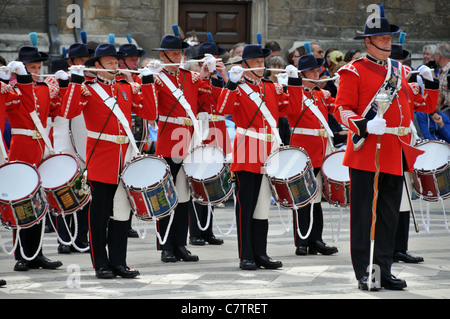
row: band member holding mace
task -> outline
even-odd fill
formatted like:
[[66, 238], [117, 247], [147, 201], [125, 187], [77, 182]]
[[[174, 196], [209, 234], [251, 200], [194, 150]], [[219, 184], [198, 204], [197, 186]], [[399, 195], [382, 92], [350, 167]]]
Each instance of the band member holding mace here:
[[[339, 70], [340, 78], [335, 104], [335, 115], [337, 120], [349, 128], [352, 133], [349, 137], [343, 164], [350, 168], [351, 190], [350, 198], [351, 230], [351, 255], [355, 276], [358, 281], [358, 287], [363, 290], [380, 288], [400, 290], [407, 286], [405, 281], [397, 278], [391, 274], [391, 269], [397, 224], [403, 184], [403, 171], [411, 171], [417, 157], [423, 152], [410, 145], [411, 133], [410, 127], [412, 116], [409, 88], [402, 65], [389, 57], [391, 53], [391, 35], [400, 33], [400, 27], [390, 24], [384, 15], [384, 8], [380, 5], [380, 16], [366, 21], [364, 33], [354, 38], [364, 40], [368, 56], [351, 62]], [[379, 282], [371, 281], [372, 269], [375, 270], [374, 276]], [[438, 94], [430, 90], [429, 94]], [[436, 84], [429, 82], [430, 87]]]

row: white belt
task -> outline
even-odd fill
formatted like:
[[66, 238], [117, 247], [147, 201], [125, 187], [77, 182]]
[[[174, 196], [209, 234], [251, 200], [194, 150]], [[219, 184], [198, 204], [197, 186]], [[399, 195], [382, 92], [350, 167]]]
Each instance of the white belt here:
[[296, 127], [291, 131], [295, 134], [309, 135], [313, 136], [328, 137], [328, 133], [327, 133], [326, 129], [316, 129], [300, 128]]
[[260, 133], [249, 129], [247, 130], [244, 129], [240, 127], [237, 127], [236, 129], [236, 133], [243, 135], [261, 140], [267, 142], [271, 142], [275, 140], [275, 135], [271, 134]]
[[25, 129], [12, 128], [10, 132], [14, 135], [23, 135], [32, 137], [34, 139], [38, 139], [42, 138], [42, 136], [39, 131], [35, 130]]
[[385, 133], [399, 136], [404, 136], [412, 132], [410, 127], [386, 127]]
[[161, 121], [162, 121], [180, 125], [185, 126], [193, 126], [192, 121], [190, 118], [184, 117], [173, 117], [161, 116], [160, 114], [159, 119]]
[[128, 144], [129, 140], [128, 136], [124, 135], [113, 135], [102, 133], [100, 136], [100, 133], [94, 132], [88, 130], [87, 132], [87, 136], [91, 138], [107, 141], [118, 144]]

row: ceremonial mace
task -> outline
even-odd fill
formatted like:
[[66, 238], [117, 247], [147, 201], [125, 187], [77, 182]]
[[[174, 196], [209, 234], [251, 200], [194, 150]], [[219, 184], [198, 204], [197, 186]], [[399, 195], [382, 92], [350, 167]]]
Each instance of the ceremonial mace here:
[[[380, 169], [379, 165], [380, 159], [381, 135], [378, 135], [377, 139], [376, 150], [375, 166], [374, 187], [374, 191], [372, 207], [372, 219], [370, 235], [370, 254], [369, 267], [368, 286], [368, 290], [371, 291], [372, 281], [373, 262], [375, 233], [376, 214], [378, 195], [378, 184]], [[389, 96], [385, 92], [381, 92], [376, 96], [375, 101], [377, 102], [378, 108], [377, 116], [382, 119], [384, 114], [389, 103]]]

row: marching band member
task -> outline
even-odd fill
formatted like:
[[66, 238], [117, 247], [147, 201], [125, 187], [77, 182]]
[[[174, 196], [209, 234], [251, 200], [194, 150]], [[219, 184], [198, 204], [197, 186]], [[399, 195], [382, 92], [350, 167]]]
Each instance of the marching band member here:
[[[302, 147], [307, 153], [314, 169], [314, 173], [320, 182], [320, 170], [325, 158], [330, 152], [332, 145], [331, 139], [333, 134], [328, 124], [328, 113], [334, 112], [334, 99], [328, 91], [319, 89], [316, 82], [311, 82], [303, 79], [303, 104], [300, 114], [297, 109], [294, 114], [287, 115], [288, 120], [292, 131], [290, 145]], [[324, 255], [330, 255], [338, 252], [337, 247], [331, 247], [324, 243], [322, 238], [323, 226], [323, 213], [321, 203], [322, 195], [321, 184], [319, 181], [319, 190], [317, 195], [313, 202], [297, 210], [293, 210], [294, 217], [293, 219], [294, 243], [296, 247], [296, 255], [316, 254], [318, 252]], [[324, 64], [325, 60], [321, 58], [316, 58], [311, 54], [307, 54], [300, 57], [298, 61], [298, 68], [302, 76], [307, 79], [319, 80], [319, 69]], [[306, 234], [310, 224], [310, 214], [311, 204], [313, 207], [313, 218], [311, 231], [307, 239], [301, 239], [297, 230], [299, 227], [301, 234]], [[299, 223], [297, 226], [297, 219]]]
[[[198, 108], [198, 117], [201, 122], [206, 117], [205, 129], [208, 135], [202, 144], [216, 146], [222, 150], [227, 157], [231, 158], [231, 144], [225, 121], [225, 116], [217, 114], [215, 102], [207, 104], [205, 100]], [[196, 215], [201, 224], [205, 225], [208, 219], [208, 206], [194, 203], [197, 214], [194, 213], [193, 207], [190, 207], [190, 221], [189, 225], [190, 235], [189, 239], [191, 244], [196, 245], [203, 245], [207, 242], [213, 245], [219, 245], [223, 244], [223, 240], [214, 236], [212, 228], [212, 221], [205, 230], [201, 230], [198, 226]], [[205, 42], [199, 45], [197, 56], [193, 59], [202, 59], [211, 54], [216, 60], [221, 55], [225, 54], [227, 51], [217, 46], [209, 33], [208, 36], [210, 42]], [[225, 82], [228, 80], [226, 66], [220, 61], [211, 60], [213, 64], [207, 65], [209, 73], [204, 76], [203, 81], [210, 84], [210, 74], [216, 71]]]
[[[335, 104], [335, 116], [338, 121], [348, 127], [352, 133], [349, 137], [343, 164], [350, 168], [351, 191], [350, 198], [351, 230], [351, 258], [359, 289], [366, 290], [370, 287], [376, 290], [379, 286], [389, 289], [401, 290], [407, 286], [405, 281], [394, 277], [391, 273], [395, 236], [402, 193], [403, 179], [403, 172], [412, 170], [416, 158], [423, 152], [411, 146], [410, 124], [412, 119], [411, 98], [408, 84], [402, 67], [397, 61], [389, 59], [391, 52], [391, 35], [400, 32], [400, 27], [390, 24], [384, 15], [384, 10], [380, 10], [380, 17], [372, 18], [366, 22], [364, 34], [356, 36], [355, 39], [364, 39], [367, 56], [351, 62], [339, 70], [340, 79]], [[375, 99], [379, 92], [389, 96], [389, 106], [386, 111], [380, 109]], [[370, 265], [378, 265], [379, 285], [369, 282]], [[427, 90], [426, 94], [437, 97], [437, 91]], [[374, 259], [370, 260], [372, 246]], [[429, 82], [430, 88], [436, 84]], [[377, 209], [372, 211], [373, 203]], [[382, 118], [376, 113], [381, 112]]]
[[[87, 252], [89, 247], [88, 236], [88, 217], [89, 205], [86, 205], [80, 210], [76, 214], [78, 229], [76, 236], [75, 243], [70, 246], [63, 243], [59, 243], [57, 251], [61, 254], [68, 254], [77, 251], [77, 247], [81, 250]], [[56, 116], [53, 121], [53, 135], [54, 147], [56, 151], [73, 155], [77, 158], [77, 155], [72, 143], [69, 130], [69, 120], [61, 116]], [[84, 43], [74, 43], [69, 46], [66, 59], [69, 67], [76, 65], [83, 65], [93, 54], [92, 50], [88, 49], [86, 44]], [[74, 228], [73, 214], [69, 214], [64, 217], [61, 215], [57, 216], [56, 230], [60, 238], [65, 242], [69, 242], [71, 237], [67, 229], [66, 224], [71, 226], [71, 232]], [[51, 83], [55, 86], [61, 86], [60, 94], [65, 94], [69, 81], [69, 77], [67, 73], [61, 70], [56, 73], [54, 77], [48, 77], [46, 80], [47, 83]], [[79, 160], [80, 167], [84, 167], [86, 165]], [[62, 219], [65, 218], [66, 222]]]
[[98, 278], [106, 279], [118, 276], [125, 278], [133, 278], [139, 275], [138, 271], [127, 266], [126, 261], [128, 223], [130, 208], [125, 189], [119, 179], [123, 167], [136, 153], [133, 137], [130, 130], [131, 111], [146, 119], [152, 120], [156, 119], [155, 92], [152, 73], [147, 69], [143, 77], [143, 85], [116, 80], [116, 73], [112, 71], [118, 68], [118, 59], [122, 57], [121, 53], [117, 52], [113, 44], [102, 44], [97, 47], [94, 57], [86, 61], [85, 65], [94, 65], [98, 69], [108, 69], [104, 71], [98, 71], [96, 80], [84, 83], [84, 66], [78, 66], [72, 67], [70, 77], [71, 82], [65, 95], [62, 107], [63, 116], [70, 119], [83, 112], [88, 136], [86, 150], [87, 179], [91, 189], [92, 199], [89, 210], [89, 226], [92, 264]]
[[222, 114], [231, 114], [236, 124], [236, 135], [234, 143], [234, 151], [230, 170], [234, 173], [235, 181], [235, 190], [237, 199], [236, 214], [240, 268], [244, 270], [253, 270], [260, 266], [269, 269], [276, 269], [282, 267], [281, 261], [271, 259], [267, 254], [268, 217], [271, 195], [268, 181], [263, 174], [263, 165], [273, 146], [275, 149], [280, 143], [277, 126], [280, 111], [286, 111], [287, 108], [300, 110], [302, 103], [302, 88], [297, 69], [293, 66], [287, 66], [286, 71], [289, 76], [288, 89], [288, 94], [284, 93], [282, 86], [268, 81], [262, 80], [264, 72], [264, 58], [268, 56], [271, 51], [263, 48], [259, 45], [245, 45], [243, 53], [241, 62], [243, 67], [235, 66], [230, 70], [229, 79], [219, 98], [217, 105], [218, 112]]
[[[179, 38], [179, 34], [176, 30], [175, 35], [166, 35], [161, 39], [160, 47], [152, 50], [158, 51], [164, 66], [158, 61], [151, 61], [148, 66], [154, 73], [159, 73], [156, 83], [159, 109], [158, 136], [157, 135], [155, 154], [163, 157], [168, 163], [177, 190], [179, 202], [175, 210], [171, 228], [168, 230], [168, 217], [158, 221], [158, 230], [162, 235], [169, 231], [166, 242], [162, 245], [158, 240], [156, 249], [161, 250], [161, 261], [166, 262], [175, 262], [180, 259], [184, 261], [198, 261], [198, 257], [186, 249], [186, 245], [189, 222], [189, 212], [190, 196], [186, 176], [182, 167], [182, 161], [190, 150], [192, 143], [199, 145], [198, 139], [200, 134], [196, 117], [198, 106], [206, 103], [205, 105], [213, 104], [211, 89], [221, 90], [223, 83], [215, 74], [211, 76], [212, 87], [207, 83], [201, 80], [200, 74], [181, 68], [182, 52], [190, 46]], [[205, 63], [202, 70], [207, 72]]]
[[[128, 33], [127, 36], [129, 43], [121, 45], [118, 51], [124, 53], [124, 57], [119, 60], [119, 68], [122, 69], [137, 70], [139, 66], [139, 59], [147, 53], [143, 50], [137, 48], [136, 45], [132, 44], [131, 38]], [[132, 114], [132, 130], [138, 143], [139, 144], [144, 142], [142, 137], [146, 137], [148, 134], [144, 134], [143, 130], [147, 130], [148, 121]], [[126, 81], [131, 82], [136, 82], [140, 84], [142, 83], [142, 80], [138, 73], [132, 73], [122, 72], [119, 77], [123, 77]], [[139, 238], [139, 234], [132, 228], [132, 218], [134, 212], [130, 211], [130, 217], [128, 223], [128, 238]], [[137, 146], [140, 148], [140, 145]], [[138, 132], [139, 134], [135, 134]]]
[[[6, 110], [12, 129], [12, 137], [9, 155], [9, 161], [20, 160], [37, 166], [47, 154], [46, 144], [43, 136], [47, 132], [40, 132], [35, 123], [39, 122], [45, 129], [48, 117], [60, 114], [61, 102], [58, 89], [43, 82], [37, 82], [42, 66], [42, 62], [48, 60], [49, 55], [43, 52], [39, 52], [35, 46], [24, 46], [19, 49], [19, 60], [11, 62], [8, 66], [11, 72], [16, 74], [17, 80], [16, 88], [21, 93], [8, 92], [9, 97], [6, 101]], [[35, 258], [31, 261], [24, 258], [18, 249], [15, 253], [16, 263], [14, 267], [14, 271], [26, 271], [33, 268], [56, 269], [63, 264], [59, 261], [52, 261], [44, 256], [41, 249]], [[33, 256], [37, 251], [41, 237], [43, 222], [21, 230], [19, 234], [24, 254], [28, 257]], [[38, 116], [32, 119], [32, 112]], [[12, 236], [16, 237], [15, 229]]]

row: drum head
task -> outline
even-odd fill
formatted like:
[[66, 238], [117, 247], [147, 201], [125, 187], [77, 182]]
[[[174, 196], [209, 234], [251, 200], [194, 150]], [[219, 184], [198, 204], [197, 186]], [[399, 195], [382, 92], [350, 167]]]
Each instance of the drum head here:
[[76, 174], [78, 170], [78, 164], [75, 158], [69, 155], [65, 154], [59, 154], [48, 158], [39, 165], [38, 170], [41, 176], [42, 184], [42, 188], [50, 189], [58, 187], [64, 185], [72, 180]]
[[223, 151], [218, 148], [214, 146], [202, 146], [195, 149], [190, 153], [186, 157], [183, 162], [183, 165], [186, 175], [194, 178], [200, 180], [204, 180], [214, 176], [218, 175], [223, 168], [225, 163], [225, 159]]
[[425, 153], [417, 157], [416, 161], [414, 165], [414, 169], [419, 170], [424, 170], [428, 171], [437, 169], [447, 165], [450, 159], [450, 147], [446, 144], [442, 142], [436, 141], [427, 141], [422, 144], [416, 145], [416, 148], [423, 150]]
[[166, 163], [162, 159], [155, 157], [143, 157], [131, 162], [124, 170], [121, 177], [123, 182], [127, 187], [131, 187], [141, 189], [146, 188], [155, 184], [163, 180], [165, 176], [167, 171], [166, 167]]
[[349, 171], [348, 167], [347, 167], [342, 164], [345, 153], [344, 151], [341, 151], [330, 154], [323, 163], [322, 167], [322, 171], [325, 176], [330, 179], [335, 181], [346, 182], [350, 181]]
[[305, 152], [297, 148], [287, 148], [283, 149], [280, 149], [269, 157], [265, 164], [266, 168], [266, 172], [269, 177], [274, 177], [278, 179], [287, 179], [300, 174], [304, 171], [307, 166], [309, 159]]
[[87, 134], [87, 130], [86, 128], [83, 114], [80, 115], [70, 120], [70, 135], [73, 146], [78, 156], [84, 161], [86, 161], [86, 154]]
[[33, 193], [39, 184], [39, 175], [35, 169], [30, 165], [24, 163], [20, 163], [10, 163], [0, 167], [0, 200], [9, 201], [15, 201], [24, 198]]

